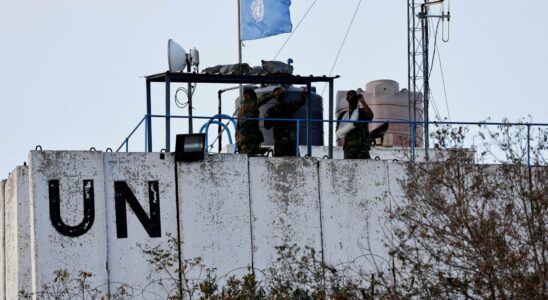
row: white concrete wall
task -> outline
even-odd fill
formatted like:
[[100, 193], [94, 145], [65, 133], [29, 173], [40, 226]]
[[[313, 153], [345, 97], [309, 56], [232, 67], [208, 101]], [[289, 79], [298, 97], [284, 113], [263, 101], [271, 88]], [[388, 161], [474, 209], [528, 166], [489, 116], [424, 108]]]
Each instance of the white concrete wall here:
[[320, 181], [319, 188], [321, 193], [325, 250], [325, 258], [327, 262], [336, 265], [343, 264], [366, 265], [373, 265], [376, 255], [383, 254], [382, 243], [382, 235], [379, 230], [378, 216], [383, 215], [384, 205], [384, 195], [388, 182], [387, 173], [388, 163], [384, 161], [344, 160], [327, 160], [320, 162]]
[[4, 189], [6, 180], [2, 180], [0, 183], [0, 299], [5, 299], [5, 282], [6, 278], [5, 265], [5, 224], [5, 212]]
[[7, 299], [17, 299], [20, 290], [31, 291], [31, 252], [30, 221], [29, 184], [28, 183], [28, 170], [26, 166], [18, 166], [8, 177], [5, 187], [5, 210], [6, 214], [5, 239], [6, 246], [5, 251], [6, 289], [5, 294]]
[[[278, 158], [248, 157], [244, 155], [211, 155], [203, 162], [177, 163], [177, 183], [173, 156], [167, 153], [162, 160], [159, 153], [119, 153], [48, 151], [32, 151], [30, 157], [30, 176], [26, 167], [18, 167], [5, 184], [6, 240], [6, 274], [19, 274], [6, 279], [8, 300], [13, 298], [21, 288], [39, 287], [44, 283], [50, 283], [55, 270], [66, 269], [75, 276], [81, 269], [93, 273], [92, 287], [100, 286], [107, 293], [107, 281], [113, 294], [122, 283], [130, 285], [133, 296], [149, 299], [163, 299], [177, 287], [164, 270], [154, 271], [140, 247], [168, 247], [169, 235], [178, 238], [177, 224], [180, 224], [181, 257], [187, 260], [201, 257], [205, 266], [218, 268], [216, 274], [223, 279], [227, 276], [244, 274], [251, 265], [259, 270], [268, 267], [277, 256], [276, 246], [297, 244], [301, 248], [308, 246], [322, 252], [327, 262], [334, 264], [347, 263], [365, 266], [370, 270], [383, 262], [376, 255], [386, 256], [383, 246], [384, 207], [402, 197], [403, 193], [397, 180], [405, 176], [404, 164], [395, 162], [352, 160], [320, 160], [313, 158]], [[69, 237], [59, 233], [50, 221], [48, 181], [59, 179], [62, 220], [69, 225], [77, 225], [83, 218], [83, 180], [94, 180], [95, 219], [92, 228], [80, 237]], [[149, 196], [160, 203], [160, 237], [151, 237], [126, 202], [127, 237], [118, 237], [115, 182], [124, 182], [146, 215], [150, 217]], [[150, 181], [158, 182], [158, 192], [149, 190]], [[198, 278], [199, 272], [190, 272], [189, 278]], [[176, 257], [173, 269], [179, 264]], [[179, 256], [175, 246], [173, 255]], [[31, 261], [34, 267], [31, 275]]]
[[[403, 205], [404, 197], [404, 191], [401, 182], [406, 179], [407, 173], [407, 164], [401, 163], [389, 163], [388, 166], [388, 171], [387, 175], [388, 179], [388, 183], [386, 191], [387, 195], [387, 205], [391, 208]], [[389, 222], [392, 222], [387, 214], [383, 214], [381, 218], [384, 218], [384, 223], [386, 227], [390, 226]], [[391, 236], [386, 238], [386, 243], [390, 244], [394, 244], [394, 238]]]
[[254, 268], [265, 269], [277, 258], [276, 246], [297, 244], [301, 248], [308, 246], [320, 251], [321, 247], [320, 209], [318, 183], [317, 160], [312, 158], [308, 159], [284, 158], [250, 158], [249, 175], [251, 186], [251, 206], [253, 225]]
[[[175, 199], [175, 189], [174, 160], [172, 155], [166, 155], [162, 160], [159, 153], [104, 153], [104, 161], [106, 200], [106, 217], [108, 236], [108, 264], [110, 287], [110, 292], [115, 293], [117, 288], [123, 284], [132, 286], [131, 293], [135, 296], [146, 299], [166, 299], [169, 294], [173, 292], [172, 288], [175, 286], [166, 272], [156, 272], [151, 264], [146, 260], [153, 258], [143, 254], [143, 249], [159, 246], [167, 249], [170, 237], [177, 238], [177, 213]], [[117, 238], [117, 221], [116, 217], [114, 181], [124, 181], [132, 191], [135, 197], [148, 216], [150, 217], [149, 181], [158, 181], [158, 200], [160, 204], [161, 237], [150, 237], [146, 230], [127, 203], [125, 205], [127, 220], [127, 238]], [[168, 290], [164, 291], [164, 285]]]
[[[244, 155], [221, 155], [209, 157], [207, 162], [189, 163], [178, 163], [179, 181], [179, 200], [181, 211], [182, 249], [183, 259], [193, 259], [201, 256], [206, 267], [216, 267], [218, 275], [223, 278], [232, 275], [240, 275], [247, 272], [247, 267], [251, 267], [252, 263], [250, 224], [248, 158]], [[191, 272], [190, 277], [195, 277], [197, 272]]]
[[[107, 256], [107, 245], [105, 203], [105, 191], [102, 153], [85, 151], [31, 151], [29, 159], [30, 163], [30, 187], [31, 203], [34, 216], [33, 237], [34, 244], [33, 267], [33, 291], [39, 290], [43, 284], [52, 283], [54, 270], [66, 269], [73, 278], [77, 277], [81, 270], [92, 273], [92, 277], [88, 280], [91, 287], [99, 287], [100, 291], [104, 293], [108, 292]], [[77, 237], [66, 236], [53, 227], [50, 212], [50, 201], [49, 188], [50, 180], [59, 180], [59, 192], [61, 219], [66, 225], [75, 226], [81, 223], [84, 219], [84, 193], [94, 193], [94, 214], [93, 223], [88, 231]], [[93, 180], [93, 191], [89, 185], [84, 192], [84, 180]]]

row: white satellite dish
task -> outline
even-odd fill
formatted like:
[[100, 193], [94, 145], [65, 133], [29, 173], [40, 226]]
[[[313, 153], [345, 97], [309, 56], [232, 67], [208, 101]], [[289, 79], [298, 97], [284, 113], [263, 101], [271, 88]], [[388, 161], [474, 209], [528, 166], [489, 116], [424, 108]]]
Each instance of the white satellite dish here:
[[187, 54], [181, 46], [171, 39], [169, 39], [168, 44], [168, 54], [169, 72], [180, 72], [184, 71], [187, 64]]

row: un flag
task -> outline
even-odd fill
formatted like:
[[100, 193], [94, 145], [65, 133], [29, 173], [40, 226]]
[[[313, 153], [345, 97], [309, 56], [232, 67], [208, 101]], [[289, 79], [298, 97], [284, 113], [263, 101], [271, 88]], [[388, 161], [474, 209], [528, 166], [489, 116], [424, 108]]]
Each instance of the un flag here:
[[279, 34], [291, 32], [292, 27], [289, 8], [291, 4], [291, 0], [240, 0], [241, 40], [251, 40], [258, 39]]

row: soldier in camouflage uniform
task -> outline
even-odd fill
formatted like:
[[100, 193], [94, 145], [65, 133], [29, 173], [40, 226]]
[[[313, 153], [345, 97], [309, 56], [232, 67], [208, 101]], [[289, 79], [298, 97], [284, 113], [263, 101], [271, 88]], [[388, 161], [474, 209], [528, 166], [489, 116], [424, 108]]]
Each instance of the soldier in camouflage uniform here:
[[[355, 127], [344, 136], [344, 141], [343, 150], [345, 159], [371, 159], [370, 155], [371, 141], [368, 127], [369, 123], [353, 123]], [[359, 94], [356, 91], [352, 90], [347, 93], [346, 101], [347, 100], [349, 104], [349, 109], [346, 113], [341, 115], [339, 119], [350, 119], [355, 109], [358, 109], [358, 117], [357, 120], [364, 121], [370, 121], [373, 119], [374, 115], [372, 111], [365, 101], [363, 95]], [[358, 102], [361, 102], [362, 107], [358, 108]], [[336, 125], [339, 127], [340, 123]]]
[[[296, 123], [289, 121], [265, 121], [264, 125], [267, 130], [273, 127], [274, 133], [274, 139], [275, 145], [274, 152], [274, 156], [278, 157], [283, 156], [296, 156]], [[276, 97], [277, 103], [266, 112], [265, 117], [268, 118], [275, 118], [292, 119], [294, 115], [302, 106], [305, 103], [307, 94], [305, 89], [302, 93], [299, 100], [292, 102], [286, 102], [285, 97], [285, 88], [279, 87], [273, 91], [272, 95]]]
[[246, 118], [259, 118], [259, 107], [267, 101], [258, 101], [256, 93], [253, 89], [245, 89], [243, 95], [243, 99], [240, 100], [240, 104], [238, 112], [238, 120], [235, 134], [238, 151], [241, 154], [256, 155], [259, 151], [260, 145], [264, 139], [259, 127], [259, 120], [243, 120]]

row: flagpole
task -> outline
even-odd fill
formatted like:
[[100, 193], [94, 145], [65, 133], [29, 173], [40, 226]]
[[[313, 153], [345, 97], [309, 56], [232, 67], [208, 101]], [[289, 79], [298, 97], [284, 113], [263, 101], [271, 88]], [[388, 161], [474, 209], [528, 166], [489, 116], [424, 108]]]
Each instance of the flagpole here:
[[242, 63], [242, 55], [241, 38], [241, 25], [240, 6], [240, 0], [237, 0], [238, 4], [238, 63]]
[[[241, 3], [239, 2], [242, 0], [237, 0], [238, 4], [237, 7], [238, 5], [238, 63], [241, 64], [242, 62], [242, 50], [241, 31], [241, 24], [240, 7]], [[241, 100], [243, 97], [243, 87], [241, 83], [239, 86], [239, 96]]]

